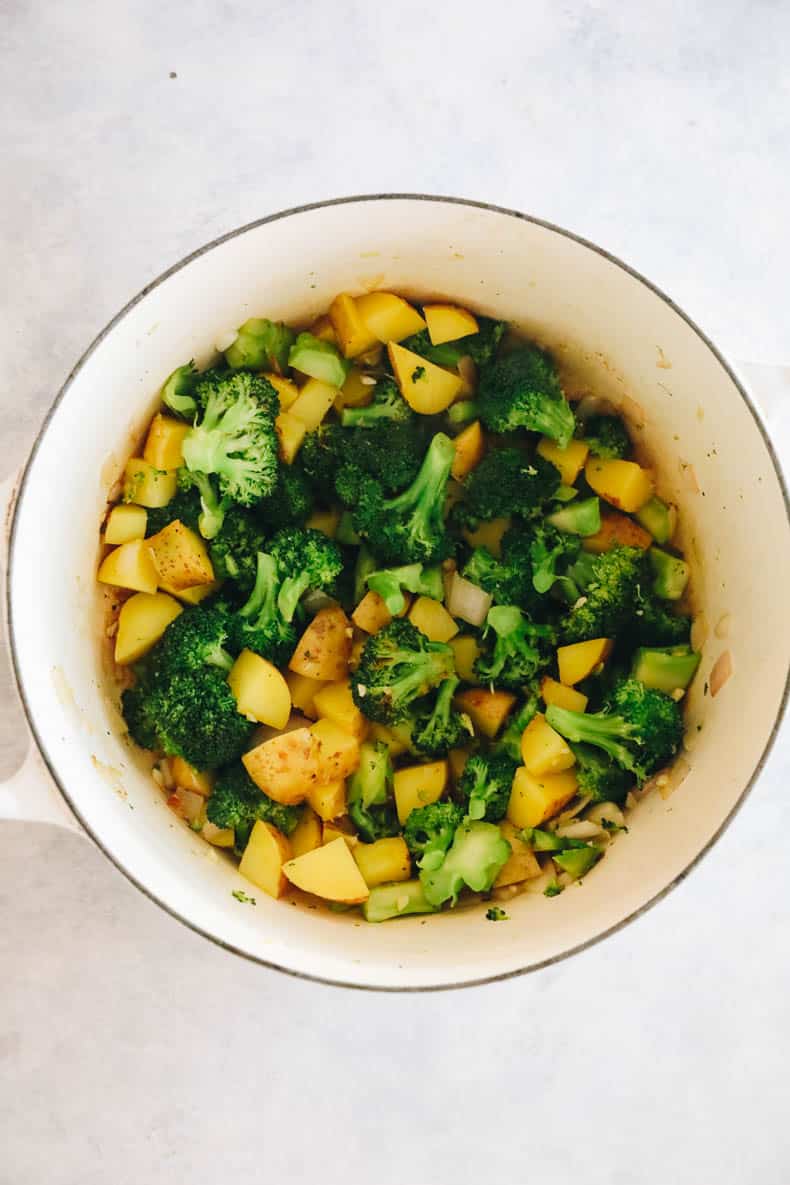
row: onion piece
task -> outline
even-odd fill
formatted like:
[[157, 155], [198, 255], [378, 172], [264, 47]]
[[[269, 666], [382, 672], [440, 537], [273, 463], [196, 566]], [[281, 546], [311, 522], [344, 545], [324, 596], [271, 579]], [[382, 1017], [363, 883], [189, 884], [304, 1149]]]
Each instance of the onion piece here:
[[711, 696], [715, 697], [732, 675], [733, 671], [732, 657], [730, 651], [724, 651], [717, 659], [711, 671], [710, 678], [710, 688]]
[[587, 812], [586, 819], [602, 828], [604, 819], [616, 827], [621, 828], [625, 826], [625, 817], [620, 807], [616, 804], [612, 802], [602, 802], [595, 805]]
[[458, 618], [476, 627], [482, 626], [492, 603], [492, 596], [460, 575], [457, 571], [450, 574], [447, 579], [447, 609], [451, 616]]
[[592, 821], [586, 819], [584, 820], [579, 820], [557, 828], [555, 834], [562, 838], [568, 838], [584, 840], [591, 839], [599, 835], [601, 829], [600, 825]]

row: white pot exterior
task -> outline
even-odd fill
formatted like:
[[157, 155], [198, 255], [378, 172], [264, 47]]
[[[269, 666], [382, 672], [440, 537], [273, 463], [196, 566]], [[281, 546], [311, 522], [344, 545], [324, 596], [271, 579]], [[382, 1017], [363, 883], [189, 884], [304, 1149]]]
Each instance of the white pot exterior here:
[[[229, 236], [168, 273], [117, 318], [71, 376], [47, 424], [26, 473], [14, 520], [9, 578], [11, 636], [19, 683], [39, 746], [74, 811], [106, 854], [154, 899], [197, 930], [241, 954], [299, 974], [352, 985], [403, 989], [464, 984], [532, 969], [588, 944], [639, 912], [680, 879], [726, 824], [759, 769], [782, 712], [788, 666], [785, 606], [790, 577], [788, 522], [782, 483], [756, 416], [738, 382], [710, 344], [669, 301], [614, 259], [556, 229], [505, 211], [445, 199], [385, 197], [324, 204], [269, 219]], [[209, 362], [215, 339], [253, 314], [304, 322], [324, 310], [335, 293], [376, 288], [447, 298], [516, 323], [556, 350], [574, 388], [591, 387], [623, 404], [633, 420], [635, 399], [644, 414], [644, 436], [659, 464], [659, 490], [679, 503], [700, 606], [709, 625], [701, 668], [689, 698], [690, 772], [670, 799], [653, 794], [635, 810], [630, 831], [581, 887], [552, 900], [525, 894], [508, 904], [509, 923], [491, 926], [480, 909], [368, 927], [355, 917], [293, 908], [256, 893], [257, 907], [240, 906], [230, 892], [245, 885], [233, 865], [177, 821], [124, 739], [112, 688], [102, 671], [96, 568], [99, 526], [110, 487], [154, 408], [162, 378], [187, 359]], [[725, 650], [730, 652], [734, 675], [715, 699], [704, 693], [714, 663]]]

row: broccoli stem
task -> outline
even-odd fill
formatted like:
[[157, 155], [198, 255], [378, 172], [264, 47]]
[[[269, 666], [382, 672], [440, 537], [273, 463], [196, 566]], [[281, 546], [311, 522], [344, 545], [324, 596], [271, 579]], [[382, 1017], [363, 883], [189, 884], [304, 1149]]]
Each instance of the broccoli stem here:
[[633, 735], [634, 730], [632, 725], [622, 717], [603, 713], [587, 714], [561, 708], [551, 704], [546, 710], [546, 721], [567, 740], [576, 743], [588, 743], [603, 749], [622, 767], [638, 777], [642, 776], [642, 767], [623, 740]]
[[227, 510], [231, 503], [231, 499], [218, 497], [208, 476], [202, 473], [191, 473], [192, 478], [200, 493], [201, 511], [198, 522], [200, 532], [204, 539], [212, 540], [218, 535], [222, 528]]
[[405, 518], [411, 515], [409, 529], [411, 536], [431, 542], [442, 533], [444, 522], [443, 515], [446, 487], [455, 454], [455, 444], [445, 433], [439, 433], [434, 436], [415, 480], [402, 494], [384, 503], [386, 512]]
[[251, 594], [246, 602], [239, 611], [240, 616], [249, 621], [253, 621], [257, 624], [267, 621], [273, 616], [275, 609], [275, 594], [277, 579], [277, 566], [273, 556], [263, 552], [258, 552], [257, 558], [255, 583]]
[[302, 573], [297, 576], [286, 577], [283, 581], [279, 591], [277, 605], [280, 613], [286, 622], [291, 622], [295, 614], [299, 601], [310, 585], [310, 577], [308, 573]]

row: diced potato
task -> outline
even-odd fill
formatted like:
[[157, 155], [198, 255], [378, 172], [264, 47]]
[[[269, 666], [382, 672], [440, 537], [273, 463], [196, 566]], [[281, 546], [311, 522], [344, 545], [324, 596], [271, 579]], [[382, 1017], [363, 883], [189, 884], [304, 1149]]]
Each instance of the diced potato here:
[[358, 836], [344, 829], [343, 825], [345, 821], [341, 819], [335, 822], [329, 820], [323, 823], [322, 828], [322, 844], [326, 845], [339, 838], [343, 840], [352, 852], [360, 842]]
[[350, 681], [348, 679], [327, 684], [314, 695], [314, 705], [319, 716], [333, 721], [351, 735], [360, 740], [365, 737], [368, 727], [368, 722], [354, 703], [351, 692]]
[[170, 758], [170, 765], [173, 777], [177, 785], [208, 798], [212, 791], [214, 779], [212, 774], [207, 771], [200, 771], [180, 757], [180, 756]]
[[158, 412], [151, 421], [142, 456], [151, 465], [159, 470], [174, 470], [184, 465], [182, 447], [184, 438], [191, 429], [191, 425]]
[[[345, 813], [347, 808], [346, 789], [345, 779], [340, 778], [324, 784], [312, 786], [308, 792], [308, 803], [320, 820], [327, 821], [337, 818]], [[322, 842], [326, 842], [325, 838]]]
[[557, 654], [560, 682], [567, 686], [572, 686], [589, 676], [610, 654], [613, 644], [612, 639], [598, 638], [558, 647]]
[[329, 317], [335, 332], [338, 344], [345, 357], [356, 357], [377, 344], [378, 338], [367, 326], [361, 317], [355, 300], [349, 294], [339, 294], [329, 307]]
[[408, 613], [408, 617], [412, 624], [424, 634], [431, 642], [447, 642], [459, 632], [459, 627], [454, 619], [440, 602], [427, 596], [418, 596], [413, 603]]
[[319, 847], [288, 862], [284, 867], [285, 876], [298, 888], [328, 900], [339, 901], [351, 904], [360, 903], [367, 899], [368, 888], [344, 839], [339, 836], [333, 843]]
[[201, 837], [213, 846], [223, 848], [232, 848], [235, 843], [235, 834], [233, 828], [220, 828], [206, 820], [201, 829]]
[[469, 749], [451, 749], [448, 754], [449, 767], [452, 780], [454, 785], [457, 785], [461, 778], [470, 755]]
[[576, 777], [572, 770], [535, 777], [522, 765], [516, 770], [507, 811], [507, 818], [516, 828], [537, 827], [555, 815], [576, 795], [578, 787]]
[[305, 424], [308, 431], [313, 431], [318, 428], [327, 413], [333, 405], [339, 393], [339, 388], [315, 378], [309, 378], [300, 390], [297, 398], [288, 410], [288, 414]]
[[654, 485], [652, 474], [634, 462], [616, 459], [608, 460], [597, 458], [589, 458], [585, 467], [585, 476], [590, 487], [606, 501], [623, 511], [630, 513], [638, 511], [653, 495]]
[[238, 711], [249, 719], [279, 729], [285, 728], [291, 713], [291, 694], [285, 679], [277, 667], [259, 655], [248, 649], [243, 649], [234, 663], [228, 675], [228, 683], [236, 701]]
[[432, 415], [446, 410], [463, 389], [463, 380], [457, 375], [445, 370], [416, 354], [391, 341], [388, 347], [389, 358], [402, 395], [408, 404], [419, 414]]
[[382, 597], [375, 591], [369, 590], [361, 600], [352, 614], [352, 620], [356, 626], [370, 634], [376, 633], [391, 622], [392, 617]]
[[154, 595], [157, 589], [158, 575], [147, 540], [134, 540], [117, 547], [106, 556], [98, 570], [97, 579], [103, 583]]
[[147, 510], [143, 507], [131, 504], [120, 504], [113, 507], [108, 516], [104, 532], [104, 542], [111, 545], [117, 545], [144, 538], [146, 533], [147, 525]]
[[135, 662], [150, 650], [162, 636], [168, 626], [182, 611], [182, 607], [171, 597], [163, 593], [151, 593], [138, 592], [124, 602], [120, 610], [115, 641], [115, 660], [120, 666]]
[[175, 495], [177, 487], [177, 475], [175, 470], [160, 470], [142, 458], [133, 458], [126, 462], [123, 484], [123, 501], [151, 508], [159, 508], [169, 503]]
[[289, 670], [285, 675], [293, 707], [311, 719], [317, 719], [318, 713], [314, 701], [318, 691], [326, 685], [324, 681], [313, 679]]
[[476, 318], [467, 310], [453, 305], [437, 303], [423, 306], [431, 343], [435, 346], [478, 333], [479, 327]]
[[409, 740], [406, 734], [398, 731], [398, 726], [392, 729], [378, 723], [371, 723], [369, 735], [371, 741], [386, 744], [389, 748], [391, 757], [396, 757], [409, 750]]
[[349, 372], [335, 404], [336, 410], [340, 411], [345, 407], [359, 407], [368, 405], [373, 399], [374, 385], [371, 381], [364, 382], [362, 378], [366, 378], [355, 365]]
[[357, 362], [362, 366], [373, 369], [377, 369], [381, 367], [385, 347], [380, 342], [376, 342], [376, 344], [356, 357]]
[[289, 410], [295, 402], [299, 395], [299, 389], [295, 383], [291, 380], [272, 373], [266, 373], [264, 376], [275, 389], [279, 395], [280, 405], [280, 410], [285, 411]]
[[278, 437], [280, 457], [287, 464], [292, 464], [307, 432], [307, 426], [303, 421], [292, 415], [290, 411], [281, 411], [276, 418], [275, 425]]
[[560, 772], [571, 767], [576, 762], [573, 753], [562, 736], [548, 724], [543, 714], [539, 713], [532, 718], [521, 737], [521, 754], [524, 765], [530, 774], [537, 777]]
[[454, 699], [459, 710], [468, 714], [476, 731], [491, 739], [496, 736], [516, 701], [516, 696], [505, 690], [485, 688], [471, 688], [460, 692]]
[[322, 825], [316, 813], [308, 804], [303, 809], [302, 817], [290, 837], [291, 846], [293, 857], [298, 857], [322, 845]]
[[335, 538], [340, 517], [340, 511], [336, 509], [332, 510], [318, 510], [313, 512], [306, 522], [306, 526], [319, 531], [331, 538]]
[[508, 820], [504, 820], [500, 825], [500, 829], [504, 838], [509, 842], [511, 849], [511, 855], [499, 873], [493, 887], [499, 888], [525, 881], [541, 875], [541, 867], [532, 851], [521, 838], [518, 829]]
[[475, 531], [463, 530], [464, 540], [473, 548], [480, 547], [486, 547], [496, 558], [500, 558], [502, 538], [512, 525], [510, 518], [500, 518], [481, 523]]
[[414, 308], [401, 297], [388, 292], [375, 292], [357, 298], [355, 303], [359, 315], [366, 327], [381, 343], [397, 342], [424, 329], [426, 322]]
[[601, 527], [596, 533], [583, 539], [582, 546], [586, 551], [597, 554], [607, 551], [616, 546], [625, 546], [636, 547], [647, 550], [653, 542], [651, 534], [632, 519], [617, 512], [610, 512], [601, 515]]
[[254, 825], [239, 865], [239, 873], [272, 897], [279, 898], [286, 889], [287, 883], [283, 871], [283, 865], [292, 858], [291, 846], [286, 836], [269, 823], [259, 820]]
[[352, 624], [342, 609], [336, 606], [320, 609], [304, 632], [289, 663], [290, 670], [314, 679], [326, 681], [337, 681], [347, 677], [352, 638]]
[[372, 843], [358, 843], [352, 849], [352, 854], [368, 887], [372, 888], [380, 884], [403, 881], [409, 879], [411, 872], [410, 854], [403, 837], [382, 838]]
[[436, 801], [442, 796], [447, 785], [448, 777], [448, 764], [446, 759], [429, 763], [401, 768], [394, 773], [394, 794], [399, 823], [403, 826], [412, 810]]
[[252, 780], [270, 797], [285, 805], [297, 804], [305, 799], [310, 788], [319, 782], [319, 757], [320, 747], [310, 728], [302, 727], [272, 738], [243, 754], [242, 761]]
[[479, 680], [475, 673], [474, 666], [481, 652], [476, 638], [472, 635], [464, 635], [451, 638], [449, 643], [454, 652], [456, 672], [463, 683], [478, 684]]
[[147, 540], [157, 570], [160, 583], [175, 591], [180, 591], [213, 582], [214, 578], [213, 566], [203, 539], [195, 532], [176, 519]]
[[542, 680], [540, 686], [541, 696], [547, 706], [553, 705], [568, 710], [579, 712], [584, 712], [589, 698], [573, 688], [546, 676]]
[[538, 454], [555, 466], [559, 471], [563, 484], [570, 486], [574, 484], [587, 459], [589, 451], [589, 446], [581, 440], [571, 440], [565, 448], [561, 448], [556, 442], [546, 437], [542, 437], [537, 447]]
[[160, 580], [160, 590], [171, 594], [184, 603], [191, 605], [199, 604], [203, 600], [212, 595], [221, 587], [222, 581], [215, 580], [205, 584], [196, 585], [186, 589], [177, 589]]
[[358, 668], [360, 662], [366, 639], [364, 636], [353, 639], [351, 653], [349, 659], [349, 668], [352, 673]]
[[451, 469], [452, 476], [459, 481], [463, 480], [480, 462], [484, 456], [485, 446], [485, 438], [479, 421], [474, 421], [465, 428], [455, 439], [456, 452]]
[[346, 778], [355, 771], [359, 763], [359, 744], [357, 739], [333, 721], [325, 718], [320, 719], [309, 729], [318, 745], [318, 783], [327, 783]]
[[312, 335], [320, 340], [331, 342], [333, 344], [337, 344], [337, 337], [332, 323], [328, 315], [322, 315], [314, 322], [309, 331]]

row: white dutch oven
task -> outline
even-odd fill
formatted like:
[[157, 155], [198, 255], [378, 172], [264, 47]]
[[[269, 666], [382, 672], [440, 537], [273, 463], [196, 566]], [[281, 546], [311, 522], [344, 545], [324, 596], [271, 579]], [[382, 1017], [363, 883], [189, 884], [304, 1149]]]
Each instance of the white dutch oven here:
[[[408, 989], [469, 984], [536, 968], [586, 946], [631, 919], [680, 880], [723, 830], [760, 770], [782, 716], [788, 671], [786, 591], [790, 584], [787, 508], [780, 472], [747, 393], [716, 349], [668, 299], [620, 262], [564, 231], [509, 211], [441, 198], [389, 196], [328, 202], [264, 219], [197, 252], [146, 289], [102, 333], [64, 384], [21, 482], [11, 533], [8, 598], [13, 659], [28, 718], [59, 795], [36, 757], [0, 793], [5, 815], [78, 821], [112, 861], [151, 898], [199, 932], [239, 954], [300, 975], [356, 986]], [[631, 828], [581, 888], [551, 900], [526, 894], [511, 901], [508, 925], [489, 925], [480, 909], [368, 927], [353, 917], [287, 907], [257, 893], [257, 907], [240, 906], [230, 892], [244, 885], [233, 865], [176, 821], [127, 744], [103, 666], [95, 570], [105, 497], [156, 404], [162, 378], [191, 356], [206, 364], [220, 333], [257, 314], [303, 323], [324, 309], [337, 291], [361, 292], [375, 287], [448, 298], [516, 323], [558, 352], [571, 391], [594, 389], [622, 404], [660, 462], [660, 492], [679, 503], [695, 574], [703, 662], [689, 698], [689, 743], [675, 780], [682, 783], [667, 801], [655, 792], [636, 807]], [[731, 664], [732, 677], [713, 698], [709, 687]]]

